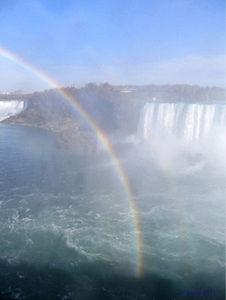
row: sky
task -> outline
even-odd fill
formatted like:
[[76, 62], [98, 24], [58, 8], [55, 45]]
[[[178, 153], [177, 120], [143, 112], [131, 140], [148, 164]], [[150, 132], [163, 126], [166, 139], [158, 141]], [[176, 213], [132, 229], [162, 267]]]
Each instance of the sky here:
[[29, 64], [30, 68], [9, 59], [0, 52], [0, 93], [13, 91], [21, 89], [27, 92], [39, 91], [50, 88], [49, 84], [36, 75], [34, 70], [40, 70], [61, 86], [65, 87], [73, 85], [81, 87], [90, 82], [99, 84], [107, 82], [112, 85], [127, 84], [145, 85], [150, 84], [186, 84], [206, 86], [225, 86], [225, 0], [91, 0], [0, 0], [0, 48], [16, 56]]

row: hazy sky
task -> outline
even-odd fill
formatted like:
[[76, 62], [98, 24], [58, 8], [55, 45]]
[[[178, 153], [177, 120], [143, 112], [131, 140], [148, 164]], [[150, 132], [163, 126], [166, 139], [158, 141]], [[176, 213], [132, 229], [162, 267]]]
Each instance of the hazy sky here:
[[[119, 84], [196, 84], [204, 86], [225, 86], [225, 13], [224, 0], [59, 0], [0, 0], [0, 46], [18, 56], [45, 73], [63, 86], [77, 85], [79, 87], [88, 82]], [[48, 84], [37, 78], [33, 73], [0, 55], [0, 92], [11, 91], [22, 89], [29, 92], [49, 88]]]

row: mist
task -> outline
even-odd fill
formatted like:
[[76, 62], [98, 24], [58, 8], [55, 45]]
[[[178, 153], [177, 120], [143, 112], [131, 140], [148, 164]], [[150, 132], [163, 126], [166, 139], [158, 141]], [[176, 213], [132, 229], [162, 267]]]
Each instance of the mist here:
[[[0, 170], [2, 177], [0, 183], [1, 226], [2, 230], [0, 255], [2, 292], [6, 297], [5, 291], [10, 285], [12, 297], [20, 285], [19, 300], [24, 295], [36, 297], [36, 293], [53, 298], [83, 299], [85, 295], [93, 294], [95, 300], [106, 297], [105, 290], [118, 299], [126, 297], [141, 299], [145, 296], [151, 298], [161, 295], [160, 299], [167, 299], [166, 293], [173, 299], [183, 299], [184, 294], [196, 292], [204, 297], [207, 290], [221, 299], [224, 295], [224, 236], [225, 224], [224, 215], [225, 179], [225, 119], [224, 90], [220, 88], [208, 88], [184, 85], [168, 86], [113, 86], [107, 83], [99, 85], [91, 83], [80, 89], [73, 87], [65, 88], [64, 92], [77, 102], [90, 116], [101, 134], [102, 140], [88, 120], [77, 111], [73, 101], [69, 102], [58, 90], [47, 90], [41, 93], [17, 95], [1, 95], [0, 112], [5, 118], [0, 124], [1, 129]], [[42, 287], [30, 289], [30, 278], [46, 283]], [[61, 292], [52, 288], [58, 282]], [[20, 103], [27, 104], [20, 108]]]

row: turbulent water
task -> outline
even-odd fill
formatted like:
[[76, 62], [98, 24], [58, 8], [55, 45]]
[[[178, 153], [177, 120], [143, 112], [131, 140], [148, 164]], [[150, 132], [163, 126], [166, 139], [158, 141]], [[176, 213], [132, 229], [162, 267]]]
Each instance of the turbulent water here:
[[[136, 143], [116, 143], [115, 147], [132, 188], [136, 203], [142, 237], [143, 276], [138, 278], [136, 273], [138, 248], [131, 207], [119, 175], [110, 157], [104, 150], [100, 150], [94, 157], [84, 158], [77, 156], [71, 151], [58, 149], [51, 134], [43, 130], [0, 124], [0, 261], [0, 299], [190, 299], [194, 297], [201, 299], [224, 299], [224, 237], [225, 220], [224, 209], [225, 189], [224, 124], [214, 116], [221, 113], [219, 106], [204, 107], [194, 104], [190, 107], [177, 104], [147, 104], [141, 113]], [[177, 122], [183, 123], [176, 133]], [[170, 130], [166, 137], [166, 129]], [[204, 115], [211, 114], [211, 118]]]
[[138, 132], [142, 134], [142, 137], [146, 139], [153, 131], [157, 131], [158, 134], [173, 135], [180, 139], [191, 141], [198, 141], [209, 138], [212, 132], [220, 128], [225, 129], [226, 123], [226, 109], [225, 105], [219, 104], [201, 104], [193, 103], [189, 104], [181, 103], [161, 103], [157, 104], [153, 103], [147, 103], [142, 110]]
[[0, 121], [1, 121], [10, 117], [11, 116], [18, 114], [24, 110], [25, 110], [27, 105], [26, 101], [18, 100], [10, 100], [6, 101], [0, 101]]

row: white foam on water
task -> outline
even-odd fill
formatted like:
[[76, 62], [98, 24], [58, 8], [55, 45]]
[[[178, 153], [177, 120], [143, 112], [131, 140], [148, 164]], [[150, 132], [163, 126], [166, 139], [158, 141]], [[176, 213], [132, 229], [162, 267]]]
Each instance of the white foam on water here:
[[3, 120], [8, 118], [11, 116], [18, 114], [24, 110], [25, 110], [27, 106], [27, 102], [26, 101], [18, 100], [12, 100], [8, 101], [0, 101], [0, 121], [4, 121]]

